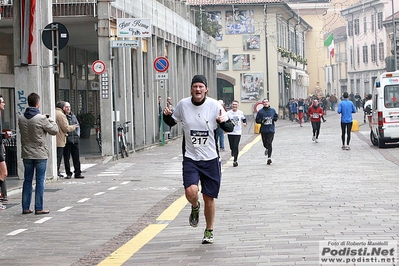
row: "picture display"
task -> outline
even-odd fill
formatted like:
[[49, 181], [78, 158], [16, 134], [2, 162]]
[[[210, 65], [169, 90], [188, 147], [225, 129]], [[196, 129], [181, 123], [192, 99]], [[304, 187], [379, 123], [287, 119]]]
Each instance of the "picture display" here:
[[226, 11], [226, 34], [250, 34], [255, 32], [254, 10], [236, 10], [232, 11]]
[[216, 63], [216, 67], [217, 71], [229, 70], [229, 49], [224, 47], [219, 47], [217, 48]]
[[243, 35], [243, 49], [244, 51], [249, 50], [260, 50], [260, 35]]
[[262, 73], [240, 73], [241, 89], [241, 102], [256, 102], [261, 101], [264, 97], [264, 74]]
[[223, 39], [222, 30], [222, 16], [221, 11], [208, 11], [210, 12], [206, 12], [208, 19], [212, 21], [216, 21], [219, 26], [220, 30], [218, 36], [215, 37], [216, 42], [217, 41], [221, 41]]
[[232, 56], [232, 62], [233, 70], [249, 70], [250, 68], [250, 54], [238, 54]]

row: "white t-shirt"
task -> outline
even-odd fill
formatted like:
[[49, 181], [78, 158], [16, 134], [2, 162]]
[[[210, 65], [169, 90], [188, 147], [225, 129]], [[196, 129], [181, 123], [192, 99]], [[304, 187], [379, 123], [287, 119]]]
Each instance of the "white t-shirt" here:
[[234, 125], [234, 129], [233, 131], [228, 133], [228, 134], [235, 135], [241, 135], [242, 133], [242, 119], [245, 119], [244, 113], [242, 111], [238, 110], [235, 112], [233, 110], [229, 110], [227, 113], [228, 116]]
[[216, 150], [215, 135], [214, 131], [217, 127], [217, 123], [216, 119], [220, 114], [220, 110], [227, 120], [227, 114], [221, 104], [215, 99], [207, 97], [203, 104], [199, 106], [194, 105], [191, 101], [191, 97], [188, 97], [181, 100], [176, 106], [172, 115], [173, 119], [178, 122], [182, 122], [185, 141], [185, 156], [196, 161], [205, 160], [211, 160], [219, 157]]
[[[369, 105], [371, 110], [372, 106], [372, 99], [371, 99], [367, 101], [366, 102], [364, 106], [364, 108], [365, 110], [368, 105]], [[372, 116], [372, 113], [368, 114], [366, 115], [368, 116]]]

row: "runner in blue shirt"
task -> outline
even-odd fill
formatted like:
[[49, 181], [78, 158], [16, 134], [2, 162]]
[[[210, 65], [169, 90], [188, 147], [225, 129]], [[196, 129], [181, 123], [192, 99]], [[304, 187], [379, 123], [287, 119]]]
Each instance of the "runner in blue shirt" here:
[[[351, 132], [353, 120], [352, 115], [352, 113], [356, 113], [356, 108], [353, 103], [353, 102], [348, 100], [349, 96], [347, 92], [343, 92], [343, 100], [339, 103], [337, 112], [342, 115], [341, 116], [341, 128], [342, 150], [350, 150], [350, 145], [349, 147], [351, 136]], [[346, 146], [345, 143], [345, 134], [347, 135], [346, 142]]]

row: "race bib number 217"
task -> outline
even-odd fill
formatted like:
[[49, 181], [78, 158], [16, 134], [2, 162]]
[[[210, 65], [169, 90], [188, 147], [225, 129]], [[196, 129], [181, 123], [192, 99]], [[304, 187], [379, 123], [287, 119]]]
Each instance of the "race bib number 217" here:
[[191, 139], [192, 143], [194, 147], [204, 147], [209, 145], [208, 141], [209, 139], [209, 131], [200, 131], [192, 130], [190, 131]]

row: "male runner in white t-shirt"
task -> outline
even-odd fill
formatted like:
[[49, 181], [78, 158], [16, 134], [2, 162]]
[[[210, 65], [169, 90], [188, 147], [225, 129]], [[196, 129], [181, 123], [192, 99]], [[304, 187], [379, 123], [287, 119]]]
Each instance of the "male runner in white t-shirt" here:
[[221, 179], [221, 169], [215, 134], [218, 123], [225, 132], [231, 132], [235, 126], [228, 119], [226, 112], [218, 101], [207, 96], [208, 90], [206, 78], [202, 75], [195, 75], [192, 80], [191, 85], [191, 97], [185, 98], [180, 101], [173, 110], [165, 107], [164, 114], [164, 122], [170, 126], [174, 126], [178, 122], [182, 122], [184, 135], [183, 142], [183, 183], [187, 200], [192, 204], [192, 210], [189, 219], [190, 226], [198, 227], [200, 205], [198, 193], [198, 185], [201, 180], [201, 191], [205, 205], [204, 212], [206, 223], [206, 227], [202, 243], [205, 244], [213, 243], [213, 225], [215, 216], [216, 208], [214, 199], [218, 197]]

